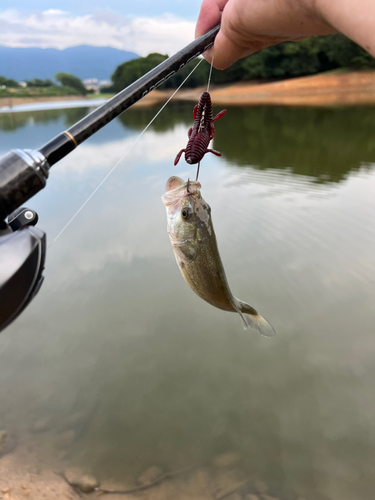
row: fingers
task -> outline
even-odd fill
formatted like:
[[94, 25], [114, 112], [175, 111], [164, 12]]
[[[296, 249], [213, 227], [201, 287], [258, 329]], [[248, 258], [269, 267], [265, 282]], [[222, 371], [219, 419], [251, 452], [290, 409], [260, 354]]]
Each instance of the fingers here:
[[202, 3], [196, 26], [195, 35], [196, 38], [200, 36], [208, 31], [220, 23], [221, 19], [222, 12], [228, 0], [203, 0]]
[[236, 61], [268, 46], [283, 42], [300, 40], [309, 36], [331, 33], [333, 29], [320, 19], [313, 10], [307, 9], [304, 2], [288, 0], [203, 0], [196, 28], [196, 36], [203, 34], [220, 22], [222, 26], [216, 37], [213, 48], [204, 54], [205, 59], [217, 69], [226, 69]]
[[209, 51], [209, 54], [205, 54], [205, 59], [209, 62], [213, 61], [213, 66], [217, 69], [222, 70], [227, 68], [237, 61], [239, 58], [246, 57], [257, 50], [252, 50], [252, 47], [243, 48], [231, 37], [229, 36], [221, 29], [217, 35], [215, 40], [214, 47]]
[[[225, 21], [215, 40], [214, 47], [203, 54], [204, 58], [211, 64], [213, 59], [213, 66], [217, 69], [224, 69], [228, 67], [241, 57], [244, 57], [260, 49], [254, 48], [247, 43], [245, 47], [240, 46], [236, 41], [238, 37], [234, 29], [231, 33], [231, 30], [226, 27], [230, 24], [226, 21], [224, 16], [223, 21]], [[229, 1], [229, 11], [231, 11], [231, 0], [203, 0], [197, 22], [195, 34], [197, 37], [207, 32], [222, 21], [223, 12]]]

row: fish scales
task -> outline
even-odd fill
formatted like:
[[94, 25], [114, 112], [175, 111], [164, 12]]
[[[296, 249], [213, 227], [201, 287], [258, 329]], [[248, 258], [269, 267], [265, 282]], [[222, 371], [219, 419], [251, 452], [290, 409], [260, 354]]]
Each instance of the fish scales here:
[[229, 300], [230, 294], [230, 290], [217, 248], [215, 234], [209, 239], [204, 234], [205, 230], [201, 229], [199, 231], [202, 237], [201, 241], [201, 245], [194, 260], [182, 259], [176, 254], [176, 259], [182, 275], [193, 291], [203, 299], [212, 305], [227, 311], [233, 311], [233, 306]]

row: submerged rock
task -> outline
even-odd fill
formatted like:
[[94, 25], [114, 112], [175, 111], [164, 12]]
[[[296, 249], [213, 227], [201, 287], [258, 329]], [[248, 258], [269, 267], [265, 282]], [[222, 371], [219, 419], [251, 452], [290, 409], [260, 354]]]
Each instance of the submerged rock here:
[[228, 453], [224, 453], [217, 456], [213, 459], [213, 465], [219, 468], [226, 468], [231, 467], [237, 464], [241, 461], [241, 457], [238, 453], [234, 452], [226, 452]]
[[158, 479], [158, 478], [164, 474], [164, 472], [160, 467], [156, 466], [153, 466], [148, 469], [138, 478], [137, 483], [140, 485], [146, 485], [152, 483]]
[[77, 483], [77, 485], [80, 489], [83, 492], [88, 493], [93, 492], [95, 488], [99, 486], [99, 481], [94, 476], [90, 475], [85, 475], [80, 478], [78, 485]]
[[87, 473], [82, 469], [78, 467], [70, 468], [65, 470], [64, 475], [66, 479], [71, 485], [79, 488], [82, 492], [87, 493], [93, 492], [95, 488], [99, 486], [99, 481], [92, 475]]
[[81, 468], [77, 467], [72, 467], [74, 468], [69, 468], [64, 471], [64, 476], [69, 483], [73, 485], [76, 485], [79, 480], [85, 473]]

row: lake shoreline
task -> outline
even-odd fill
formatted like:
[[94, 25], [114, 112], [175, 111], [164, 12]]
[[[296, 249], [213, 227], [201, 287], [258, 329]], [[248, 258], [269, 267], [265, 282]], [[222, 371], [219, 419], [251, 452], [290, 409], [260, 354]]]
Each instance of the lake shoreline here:
[[[214, 103], [220, 105], [244, 106], [267, 105], [302, 106], [335, 106], [358, 105], [375, 105], [375, 71], [357, 71], [355, 72], [333, 72], [267, 83], [261, 83], [257, 81], [243, 82], [220, 86], [211, 86], [210, 94]], [[76, 101], [85, 101], [87, 106], [95, 105], [94, 100], [80, 96], [60, 96], [62, 97], [38, 98], [33, 97], [13, 98], [0, 98], [0, 108], [7, 108], [12, 109], [20, 105], [69, 102], [72, 104]], [[173, 90], [155, 90], [138, 102], [135, 106], [151, 106], [163, 102], [172, 95]], [[182, 89], [174, 96], [173, 100], [196, 102], [205, 88], [200, 87], [193, 89]]]
[[[50, 500], [71, 500], [84, 497], [95, 499], [103, 497], [113, 500], [152, 500], [170, 498], [189, 500], [209, 500], [213, 498], [242, 498], [246, 495], [253, 500], [279, 500], [279, 495], [257, 474], [247, 467], [243, 457], [237, 451], [230, 451], [218, 454], [210, 462], [195, 464], [188, 464], [184, 467], [175, 466], [170, 469], [157, 465], [142, 467], [143, 473], [132, 478], [125, 470], [122, 479], [115, 479], [102, 474], [99, 467], [94, 473], [91, 467], [86, 467], [83, 460], [74, 461], [69, 455], [73, 430], [58, 435], [53, 431], [30, 434], [24, 431], [19, 437], [21, 442], [10, 452], [0, 454], [0, 497], [4, 500], [39, 500], [44, 497]], [[61, 451], [45, 448], [47, 436], [55, 444], [60, 442]]]

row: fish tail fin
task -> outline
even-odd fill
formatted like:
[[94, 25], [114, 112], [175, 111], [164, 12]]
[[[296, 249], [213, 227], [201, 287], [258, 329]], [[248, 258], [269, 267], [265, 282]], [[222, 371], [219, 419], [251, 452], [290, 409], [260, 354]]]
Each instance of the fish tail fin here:
[[238, 299], [236, 299], [237, 306], [237, 310], [241, 318], [244, 329], [251, 328], [255, 329], [262, 335], [266, 337], [273, 337], [277, 334], [274, 329], [270, 323], [264, 318], [260, 315], [257, 312], [254, 308]]

